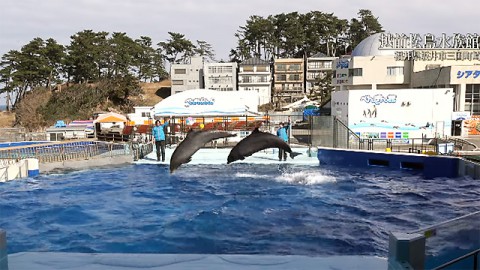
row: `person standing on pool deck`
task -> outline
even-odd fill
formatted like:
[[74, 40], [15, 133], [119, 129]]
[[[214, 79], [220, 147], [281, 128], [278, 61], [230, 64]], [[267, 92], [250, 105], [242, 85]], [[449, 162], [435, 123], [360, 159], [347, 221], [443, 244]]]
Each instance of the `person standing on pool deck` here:
[[[280, 126], [277, 130], [277, 136], [281, 138], [283, 140], [288, 144], [288, 131], [290, 124], [290, 116], [288, 119], [288, 123], [289, 124], [280, 122]], [[279, 149], [279, 161], [282, 161], [282, 158], [285, 162], [287, 158], [287, 154], [286, 151], [280, 148]]]
[[170, 118], [168, 118], [164, 123], [162, 126], [160, 120], [156, 120], [155, 125], [152, 130], [153, 140], [155, 144], [157, 157], [157, 161], [160, 161], [160, 154], [162, 158], [162, 162], [166, 161], [165, 160], [165, 142], [166, 138], [164, 130], [164, 128], [168, 125]]

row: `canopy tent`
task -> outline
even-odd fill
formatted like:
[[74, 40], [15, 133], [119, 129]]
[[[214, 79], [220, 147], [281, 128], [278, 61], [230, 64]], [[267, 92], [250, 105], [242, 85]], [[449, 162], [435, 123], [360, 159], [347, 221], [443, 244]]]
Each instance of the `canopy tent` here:
[[128, 121], [126, 117], [123, 115], [116, 113], [112, 112], [108, 112], [110, 113], [100, 114], [98, 117], [94, 122], [97, 123], [107, 123], [118, 122], [122, 122], [124, 123]]
[[154, 116], [234, 116], [256, 115], [258, 111], [258, 93], [253, 91], [220, 91], [200, 89], [192, 89], [170, 96], [154, 106]]

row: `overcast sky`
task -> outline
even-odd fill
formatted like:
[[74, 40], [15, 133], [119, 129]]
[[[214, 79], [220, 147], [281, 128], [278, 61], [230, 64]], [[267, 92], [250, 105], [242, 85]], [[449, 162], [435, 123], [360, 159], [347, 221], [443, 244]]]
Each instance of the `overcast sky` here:
[[75, 0], [2, 0], [0, 11], [0, 56], [13, 49], [17, 50], [36, 37], [45, 39], [52, 38], [64, 45], [70, 44], [70, 36], [87, 29], [95, 31], [124, 32], [133, 39], [145, 36], [152, 38], [154, 45], [169, 38], [168, 32], [179, 32], [193, 42], [197, 40], [204, 40], [212, 45], [218, 59], [228, 60], [228, 52], [236, 46], [235, 34], [251, 15], [266, 16], [297, 11], [303, 13], [315, 10], [333, 14], [342, 19], [350, 19], [356, 17], [359, 9], [369, 9], [376, 16], [386, 32], [395, 33], [412, 33], [427, 34], [480, 33], [478, 20], [479, 8], [477, 0], [449, 1], [427, 0], [403, 0], [397, 1], [377, 0], [243, 0]]

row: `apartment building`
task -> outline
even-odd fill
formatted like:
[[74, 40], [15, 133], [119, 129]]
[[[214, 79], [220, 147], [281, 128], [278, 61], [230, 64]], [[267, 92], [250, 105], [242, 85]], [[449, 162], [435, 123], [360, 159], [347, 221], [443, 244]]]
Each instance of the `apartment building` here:
[[228, 63], [204, 63], [204, 75], [205, 89], [220, 91], [237, 91], [237, 68], [238, 66], [236, 62], [230, 62]]
[[274, 79], [273, 94], [273, 99], [274, 103], [281, 105], [282, 104], [286, 104], [294, 102], [303, 98], [306, 92], [304, 82], [304, 62], [303, 58], [287, 58], [283, 59], [274, 59], [274, 68], [273, 75]]
[[171, 95], [176, 94], [187, 90], [204, 88], [203, 74], [203, 70], [204, 62], [203, 57], [198, 56], [189, 58], [186, 62], [179, 64], [171, 64], [171, 80], [172, 84], [171, 89]]
[[267, 61], [262, 60], [258, 58], [251, 58], [246, 60], [239, 64], [238, 81], [238, 89], [241, 91], [255, 91], [258, 95], [260, 105], [265, 104], [271, 102], [271, 89], [272, 77], [270, 63]]
[[324, 78], [327, 74], [325, 74], [329, 71], [333, 71], [333, 61], [338, 57], [329, 57], [322, 53], [319, 53], [307, 58], [306, 71], [306, 89], [307, 93], [312, 93], [319, 88], [315, 86], [315, 82], [320, 78]]

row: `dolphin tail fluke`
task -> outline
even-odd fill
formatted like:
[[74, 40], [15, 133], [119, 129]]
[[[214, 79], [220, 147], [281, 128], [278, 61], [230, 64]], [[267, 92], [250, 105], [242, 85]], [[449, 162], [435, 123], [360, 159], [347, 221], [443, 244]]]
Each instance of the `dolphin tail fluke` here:
[[290, 156], [293, 160], [294, 158], [294, 157], [302, 154], [303, 153], [293, 152], [293, 150], [290, 154]]

